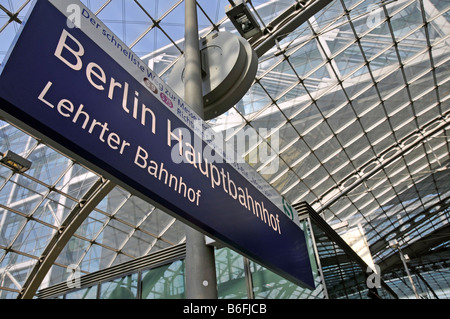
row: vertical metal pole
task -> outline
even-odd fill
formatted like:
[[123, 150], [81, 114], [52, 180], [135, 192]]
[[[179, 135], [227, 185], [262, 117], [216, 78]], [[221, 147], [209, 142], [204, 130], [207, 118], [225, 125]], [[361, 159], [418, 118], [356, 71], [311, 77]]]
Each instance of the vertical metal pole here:
[[322, 285], [323, 287], [324, 299], [330, 299], [329, 296], [325, 279], [322, 266], [321, 264], [320, 257], [318, 250], [317, 242], [316, 241], [311, 218], [310, 218], [308, 214], [307, 221], [309, 226], [310, 234], [312, 241], [314, 252], [318, 270], [321, 280]]
[[[215, 265], [214, 248], [206, 245], [204, 235], [191, 227], [186, 226], [186, 258], [185, 262], [186, 288], [186, 297], [189, 299], [214, 299], [218, 298]], [[199, 46], [196, 0], [185, 0], [185, 50], [184, 54], [185, 62], [184, 78], [185, 102], [202, 118], [204, 117], [200, 51]]]
[[402, 251], [401, 250], [399, 246], [398, 248], [399, 254], [403, 264], [408, 277], [413, 290], [415, 295], [416, 299], [420, 299], [416, 288], [410, 273], [408, 268], [407, 265], [405, 258]]
[[250, 265], [250, 261], [248, 258], [244, 257], [241, 258], [243, 258], [244, 266], [244, 270], [246, 282], [247, 294], [248, 299], [254, 299], [254, 291], [252, 274]]

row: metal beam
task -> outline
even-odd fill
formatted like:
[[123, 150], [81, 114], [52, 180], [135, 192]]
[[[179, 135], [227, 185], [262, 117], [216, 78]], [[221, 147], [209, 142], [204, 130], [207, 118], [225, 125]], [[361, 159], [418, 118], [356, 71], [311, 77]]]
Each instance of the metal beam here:
[[100, 202], [116, 185], [111, 181], [100, 178], [89, 190], [83, 198], [73, 209], [64, 221], [58, 231], [53, 237], [43, 252], [40, 259], [35, 265], [28, 277], [17, 299], [32, 299], [35, 295], [42, 281], [67, 243], [72, 237], [82, 223], [89, 215], [92, 211]]
[[276, 45], [276, 43], [286, 37], [327, 5], [334, 0], [310, 0], [308, 1], [298, 1], [282, 13], [265, 27], [262, 33], [262, 35], [254, 37], [249, 41], [259, 58], [269, 50]]
[[[401, 250], [411, 258], [412, 262], [417, 259], [420, 260], [420, 265], [426, 265], [427, 263], [425, 259], [439, 251], [431, 248], [435, 248], [448, 239], [448, 234], [450, 229], [450, 225], [446, 225], [432, 232], [405, 247]], [[380, 266], [381, 273], [386, 274], [392, 271], [401, 267], [401, 261], [397, 254], [393, 254], [378, 263], [378, 266]]]
[[431, 292], [436, 299], [440, 299], [439, 298], [433, 289], [430, 285], [420, 273], [420, 272], [416, 270], [413, 268], [412, 270], [422, 281], [425, 284], [429, 291], [431, 291]]

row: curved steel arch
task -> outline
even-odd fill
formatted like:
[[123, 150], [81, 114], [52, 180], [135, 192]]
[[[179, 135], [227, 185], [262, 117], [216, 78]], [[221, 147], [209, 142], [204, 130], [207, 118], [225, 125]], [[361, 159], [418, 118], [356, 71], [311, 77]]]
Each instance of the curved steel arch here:
[[55, 261], [63, 249], [82, 223], [89, 215], [92, 211], [100, 202], [116, 185], [112, 182], [103, 178], [99, 178], [80, 201], [73, 209], [66, 218], [43, 252], [39, 259], [28, 276], [17, 298], [18, 299], [32, 299], [44, 278]]

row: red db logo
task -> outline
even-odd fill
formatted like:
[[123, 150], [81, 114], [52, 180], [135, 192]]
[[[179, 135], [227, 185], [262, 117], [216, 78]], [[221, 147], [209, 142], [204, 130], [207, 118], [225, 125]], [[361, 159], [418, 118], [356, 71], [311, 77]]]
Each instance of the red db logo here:
[[173, 108], [173, 104], [171, 100], [162, 92], [161, 91], [160, 96], [164, 103], [170, 107], [171, 108]]

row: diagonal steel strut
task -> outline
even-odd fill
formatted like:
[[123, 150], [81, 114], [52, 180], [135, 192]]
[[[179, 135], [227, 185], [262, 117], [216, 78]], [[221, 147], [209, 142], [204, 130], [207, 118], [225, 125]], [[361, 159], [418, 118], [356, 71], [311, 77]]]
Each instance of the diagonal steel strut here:
[[100, 178], [88, 191], [84, 197], [73, 209], [64, 221], [56, 234], [52, 238], [43, 252], [40, 259], [35, 265], [28, 277], [17, 299], [32, 299], [44, 278], [67, 243], [82, 223], [89, 215], [92, 211], [101, 201], [116, 185], [109, 180]]

